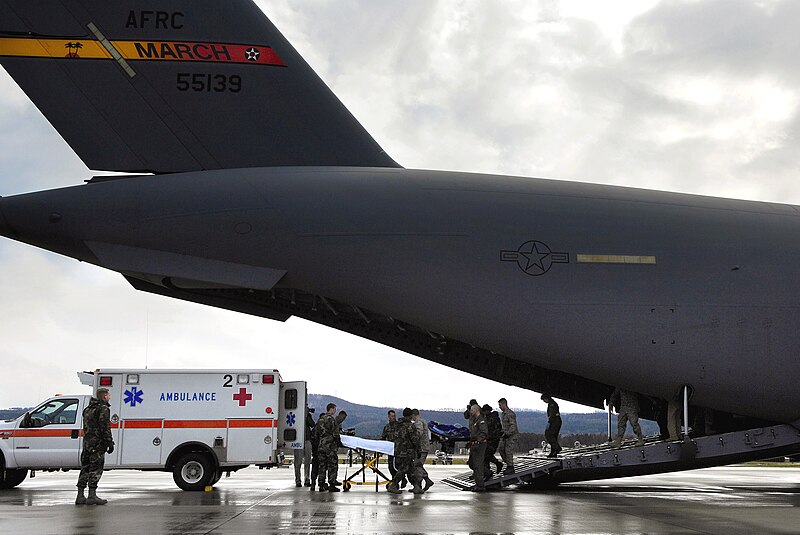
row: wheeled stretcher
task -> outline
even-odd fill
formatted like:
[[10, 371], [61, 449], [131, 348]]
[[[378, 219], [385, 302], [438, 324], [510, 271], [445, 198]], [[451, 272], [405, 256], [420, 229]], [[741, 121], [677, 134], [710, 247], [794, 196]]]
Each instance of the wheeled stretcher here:
[[[375, 491], [377, 492], [380, 486], [385, 485], [391, 481], [391, 478], [386, 476], [379, 468], [379, 460], [382, 454], [393, 455], [394, 451], [394, 443], [388, 441], [364, 439], [362, 438], [342, 435], [340, 438], [343, 446], [347, 447], [356, 455], [361, 466], [358, 470], [349, 476], [346, 475], [342, 483], [343, 489], [346, 492], [350, 490], [353, 485], [375, 485]], [[367, 481], [367, 469], [375, 474], [375, 481]], [[355, 480], [360, 476], [359, 480]]]

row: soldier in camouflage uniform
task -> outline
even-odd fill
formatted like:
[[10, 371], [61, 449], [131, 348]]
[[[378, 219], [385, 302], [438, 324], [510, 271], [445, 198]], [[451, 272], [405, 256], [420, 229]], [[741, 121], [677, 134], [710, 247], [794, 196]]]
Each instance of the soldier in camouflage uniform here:
[[640, 410], [637, 393], [616, 388], [610, 397], [609, 404], [617, 409], [618, 413], [617, 437], [613, 442], [614, 448], [620, 448], [623, 437], [627, 426], [629, 420], [638, 439], [635, 446], [641, 446], [645, 444], [645, 440], [639, 422], [638, 414]]
[[317, 424], [314, 420], [314, 417], [309, 414], [306, 419], [306, 425], [308, 425], [310, 430], [308, 436], [311, 437], [311, 490], [314, 490], [314, 487], [317, 483], [317, 478], [319, 475], [319, 438], [317, 435]]
[[494, 456], [497, 450], [502, 436], [502, 425], [498, 414], [492, 408], [489, 404], [485, 404], [482, 408], [482, 412], [486, 420], [488, 429], [487, 446], [484, 461], [484, 474], [491, 474], [490, 464], [493, 463], [496, 467], [496, 473], [499, 474], [502, 469], [502, 463]]
[[[102, 475], [106, 453], [112, 453], [114, 449], [114, 444], [110, 429], [110, 410], [109, 403], [110, 395], [108, 389], [100, 388], [83, 411], [83, 449], [81, 455], [81, 469], [77, 484], [78, 492], [75, 504], [100, 505], [105, 505], [107, 500], [97, 497], [96, 492], [99, 480]], [[84, 491], [88, 485], [89, 491], [88, 498], [84, 496]]]
[[301, 487], [303, 483], [301, 479], [301, 465], [303, 465], [303, 472], [305, 476], [304, 482], [306, 487], [311, 487], [311, 478], [310, 480], [312, 461], [313, 449], [311, 441], [311, 436], [315, 423], [311, 415], [315, 408], [308, 408], [305, 415], [304, 428], [304, 444], [302, 449], [293, 449], [296, 486]]
[[343, 446], [340, 438], [342, 434], [348, 434], [343, 430], [342, 425], [347, 417], [346, 411], [342, 410], [334, 417], [337, 427], [337, 432], [336, 434], [337, 438], [336, 443], [337, 452], [336, 463], [331, 467], [329, 467], [329, 491], [331, 484], [337, 487], [341, 487], [342, 483], [338, 481], [338, 448]]
[[413, 469], [414, 480], [420, 484], [424, 481], [424, 486], [421, 492], [426, 492], [434, 483], [429, 477], [428, 472], [424, 469], [424, 464], [430, 449], [430, 431], [425, 420], [421, 418], [420, 411], [416, 408], [412, 410], [412, 419], [413, 425], [419, 437], [419, 447], [416, 458], [414, 461], [414, 471]]
[[[395, 440], [395, 434], [399, 424], [396, 418], [396, 412], [390, 409], [387, 413], [388, 420], [383, 429], [381, 436], [381, 440], [392, 442]], [[391, 477], [392, 476], [393, 478], [396, 472], [394, 456], [389, 455], [387, 461]]]
[[[408, 407], [403, 410], [403, 417], [400, 421], [395, 434], [394, 449], [395, 465], [397, 470], [391, 481], [387, 486], [387, 491], [394, 494], [398, 494], [402, 493], [398, 484], [404, 477], [413, 480], [413, 464], [419, 449], [419, 436], [413, 427], [412, 416], [412, 410]], [[423, 492], [419, 485], [419, 481], [412, 481], [414, 486], [412, 490], [415, 494], [419, 494]]]
[[[322, 491], [338, 492], [339, 490], [334, 484], [338, 470], [338, 456], [337, 452], [340, 442], [339, 427], [334, 416], [336, 409], [336, 404], [329, 403], [325, 414], [320, 415], [319, 419], [315, 425], [314, 432], [318, 441], [317, 451], [319, 458], [319, 490]], [[325, 481], [327, 475], [327, 486]]]
[[501, 398], [498, 402], [500, 408], [502, 412], [501, 422], [503, 434], [499, 449], [501, 457], [506, 465], [504, 472], [506, 474], [510, 474], [514, 472], [513, 459], [513, 454], [516, 449], [517, 442], [519, 434], [515, 412], [508, 407], [506, 398]]
[[559, 443], [559, 435], [562, 424], [559, 407], [558, 405], [549, 394], [546, 393], [541, 395], [541, 400], [548, 404], [547, 411], [548, 423], [545, 432], [545, 440], [549, 443], [551, 450], [547, 457], [556, 457], [562, 449]]
[[467, 403], [466, 409], [464, 412], [464, 419], [470, 420], [470, 422], [473, 418], [471, 414], [471, 409], [472, 405], [475, 405], [479, 403], [474, 399], [471, 399], [468, 404]]
[[488, 426], [480, 408], [477, 404], [473, 404], [470, 410], [469, 431], [470, 429], [470, 451], [468, 463], [469, 467], [473, 470], [473, 476], [475, 484], [474, 492], [482, 492], [485, 490], [484, 483], [484, 462], [488, 433]]

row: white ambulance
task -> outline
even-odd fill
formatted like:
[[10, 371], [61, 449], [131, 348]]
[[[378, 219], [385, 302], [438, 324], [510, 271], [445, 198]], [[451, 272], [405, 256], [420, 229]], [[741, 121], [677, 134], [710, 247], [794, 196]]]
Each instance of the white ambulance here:
[[[213, 370], [99, 369], [94, 372], [78, 372], [81, 382], [92, 387], [93, 396], [100, 387], [108, 388], [110, 393], [111, 430], [115, 444], [114, 453], [106, 455], [105, 468], [171, 471], [176, 484], [184, 490], [201, 490], [216, 483], [222, 475], [252, 465], [268, 468], [279, 464], [279, 449], [303, 448], [307, 399], [305, 382], [283, 382], [277, 370]], [[83, 437], [82, 413], [92, 395], [61, 395], [49, 399], [19, 418], [0, 423], [0, 488], [11, 488], [21, 483], [30, 470], [60, 470], [79, 469]]]

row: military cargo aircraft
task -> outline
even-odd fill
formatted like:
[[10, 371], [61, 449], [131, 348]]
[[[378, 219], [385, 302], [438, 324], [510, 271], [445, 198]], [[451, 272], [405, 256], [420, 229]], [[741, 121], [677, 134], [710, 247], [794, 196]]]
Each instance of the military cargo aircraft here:
[[407, 169], [397, 164], [364, 129], [251, 0], [165, 0], [146, 6], [140, 2], [0, 0], [0, 62], [90, 169], [120, 171], [125, 175], [94, 178], [84, 185], [0, 198], [0, 235], [119, 272], [138, 290], [282, 321], [295, 316], [370, 339], [447, 366], [600, 409], [615, 386], [637, 391], [645, 401], [641, 416], [652, 417], [688, 386], [693, 407], [713, 411], [718, 427], [735, 430], [766, 423], [800, 424], [800, 312], [800, 290], [794, 270], [800, 263], [800, 207], [542, 179]]

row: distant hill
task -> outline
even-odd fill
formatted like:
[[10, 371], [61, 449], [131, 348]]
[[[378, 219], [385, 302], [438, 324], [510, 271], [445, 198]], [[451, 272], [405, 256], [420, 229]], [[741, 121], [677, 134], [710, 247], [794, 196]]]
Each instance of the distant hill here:
[[[357, 435], [363, 437], [376, 437], [380, 435], [387, 418], [387, 411], [391, 408], [399, 412], [402, 411], [402, 407], [377, 407], [352, 403], [346, 400], [331, 395], [308, 394], [309, 406], [316, 408], [315, 419], [325, 410], [325, 406], [331, 402], [337, 404], [337, 410], [345, 410], [349, 415], [343, 426], [345, 428], [355, 428]], [[607, 414], [599, 411], [594, 413], [571, 413], [562, 415], [563, 425], [561, 431], [562, 435], [607, 434]], [[515, 410], [520, 431], [524, 433], [543, 433], [547, 423], [546, 413], [542, 411], [522, 410]], [[417, 407], [426, 421], [432, 420], [444, 423], [467, 425], [462, 411], [429, 410]], [[656, 422], [641, 420], [643, 432], [647, 435], [658, 433]], [[616, 426], [616, 416], [613, 421], [614, 429]]]
[[5, 409], [0, 409], [0, 420], [8, 420], [15, 419], [19, 416], [31, 409], [29, 408], [22, 408], [17, 407], [13, 408]]

